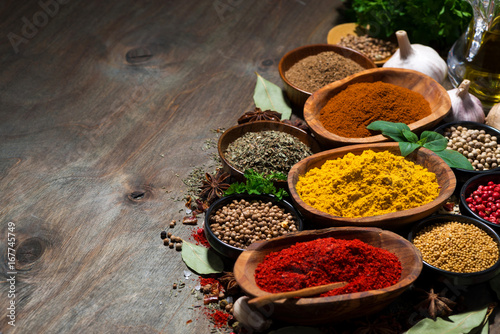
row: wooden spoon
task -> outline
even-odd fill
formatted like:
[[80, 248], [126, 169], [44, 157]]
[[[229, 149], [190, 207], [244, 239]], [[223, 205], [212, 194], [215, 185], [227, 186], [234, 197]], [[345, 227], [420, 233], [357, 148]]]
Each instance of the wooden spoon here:
[[337, 282], [324, 285], [310, 287], [294, 291], [275, 293], [267, 295], [254, 298], [248, 301], [248, 304], [257, 307], [261, 307], [270, 302], [281, 299], [287, 299], [297, 297], [306, 297], [315, 295], [327, 292], [334, 289], [343, 287], [349, 283], [347, 282]]

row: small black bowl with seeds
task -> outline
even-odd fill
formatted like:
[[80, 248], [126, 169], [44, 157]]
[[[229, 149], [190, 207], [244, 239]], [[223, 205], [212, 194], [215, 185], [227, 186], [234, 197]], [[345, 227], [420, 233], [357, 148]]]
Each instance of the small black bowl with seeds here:
[[231, 259], [236, 259], [246, 247], [253, 243], [262, 240], [266, 240], [303, 230], [303, 223], [300, 215], [291, 204], [272, 195], [260, 195], [234, 194], [222, 198], [213, 203], [205, 215], [205, 234], [210, 245], [219, 253]]
[[444, 136], [448, 139], [448, 148], [456, 151], [464, 155], [470, 161], [473, 166], [474, 170], [469, 170], [458, 168], [452, 168], [457, 180], [457, 185], [456, 189], [459, 190], [462, 185], [473, 176], [487, 173], [493, 171], [500, 172], [500, 130], [482, 123], [466, 121], [457, 121], [443, 124], [435, 129], [434, 131]]

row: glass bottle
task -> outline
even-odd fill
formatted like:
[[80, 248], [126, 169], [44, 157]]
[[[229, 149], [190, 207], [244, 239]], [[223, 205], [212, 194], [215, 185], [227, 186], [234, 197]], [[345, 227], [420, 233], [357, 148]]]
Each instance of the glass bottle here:
[[450, 50], [447, 59], [449, 79], [456, 88], [464, 78], [471, 81], [469, 92], [478, 97], [486, 107], [490, 107], [494, 104], [500, 102], [500, 0], [467, 0], [471, 5], [473, 9], [473, 18], [465, 33], [457, 40]]

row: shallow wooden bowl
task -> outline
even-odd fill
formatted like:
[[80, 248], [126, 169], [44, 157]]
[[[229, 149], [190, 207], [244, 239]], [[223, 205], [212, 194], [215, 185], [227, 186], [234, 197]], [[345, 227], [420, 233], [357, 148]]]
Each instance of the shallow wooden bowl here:
[[271, 307], [265, 306], [265, 310], [271, 312], [270, 317], [296, 324], [308, 325], [341, 321], [378, 312], [397, 298], [419, 275], [422, 269], [422, 258], [416, 247], [407, 240], [395, 233], [377, 228], [343, 227], [305, 231], [267, 241], [254, 243], [238, 257], [234, 267], [235, 279], [244, 292], [250, 296], [263, 296], [270, 293], [261, 290], [256, 284], [254, 275], [257, 265], [262, 262], [267, 254], [289, 247], [295, 243], [309, 241], [320, 238], [332, 237], [340, 239], [358, 239], [373, 246], [385, 249], [396, 255], [402, 264], [402, 274], [399, 282], [392, 286], [382, 289], [335, 296], [310, 298], [303, 298], [296, 300], [280, 300], [273, 302]]
[[397, 230], [411, 223], [424, 218], [430, 215], [439, 209], [454, 192], [456, 185], [456, 179], [452, 170], [445, 162], [433, 152], [424, 148], [420, 148], [409, 155], [406, 158], [411, 161], [426, 168], [431, 172], [435, 173], [440, 187], [440, 193], [436, 199], [419, 207], [401, 211], [375, 216], [356, 218], [350, 218], [335, 216], [329, 214], [321, 211], [305, 203], [298, 194], [296, 189], [296, 185], [300, 176], [305, 174], [311, 169], [317, 167], [321, 167], [325, 161], [340, 158], [349, 152], [359, 156], [363, 151], [370, 149], [376, 152], [384, 151], [388, 151], [396, 155], [401, 155], [398, 143], [393, 142], [391, 143], [383, 143], [352, 145], [321, 152], [313, 155], [301, 161], [293, 166], [288, 175], [288, 184], [291, 196], [294, 203], [303, 216], [306, 223], [309, 221], [315, 224], [326, 226], [360, 226], [365, 227], [370, 226]]
[[338, 45], [330, 44], [313, 44], [299, 47], [290, 51], [283, 56], [280, 61], [278, 67], [281, 78], [282, 79], [286, 95], [293, 104], [299, 107], [303, 107], [305, 102], [313, 93], [300, 88], [292, 83], [286, 78], [285, 74], [295, 63], [307, 57], [318, 54], [322, 52], [331, 51], [335, 52], [354, 61], [366, 69], [376, 68], [375, 63], [369, 58], [363, 54], [355, 50]]
[[375, 68], [363, 71], [343, 79], [327, 85], [312, 94], [307, 100], [304, 106], [304, 119], [319, 142], [325, 147], [331, 148], [346, 145], [355, 144], [374, 143], [388, 141], [388, 138], [381, 134], [362, 138], [351, 138], [343, 137], [328, 131], [324, 128], [320, 120], [320, 111], [330, 99], [353, 83], [380, 81], [404, 87], [421, 94], [429, 102], [432, 113], [428, 116], [418, 121], [408, 125], [412, 131], [419, 133], [424, 130], [431, 129], [439, 123], [451, 110], [451, 101], [445, 88], [432, 78], [419, 72], [411, 70], [395, 68]]
[[[238, 169], [229, 162], [225, 156], [225, 152], [229, 144], [248, 132], [275, 131], [279, 131], [287, 133], [294, 136], [309, 147], [313, 153], [316, 153], [322, 151], [317, 141], [305, 131], [301, 129], [281, 122], [271, 121], [255, 121], [234, 126], [225, 131], [220, 137], [218, 143], [218, 153], [222, 161], [223, 169], [238, 181], [245, 182], [244, 171]], [[286, 188], [288, 182], [284, 181], [276, 181], [275, 183], [279, 186]]]

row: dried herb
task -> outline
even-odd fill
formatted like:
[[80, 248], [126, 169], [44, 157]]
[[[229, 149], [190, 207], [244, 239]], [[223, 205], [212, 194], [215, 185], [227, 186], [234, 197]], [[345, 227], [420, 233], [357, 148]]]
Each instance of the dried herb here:
[[257, 107], [256, 107], [254, 111], [249, 111], [243, 114], [238, 120], [238, 124], [243, 124], [248, 122], [261, 121], [278, 121], [278, 123], [281, 119], [281, 114], [275, 111], [269, 110], [264, 110], [264, 111]]
[[285, 132], [270, 130], [271, 131], [249, 132], [246, 133], [229, 144], [225, 152], [225, 157], [233, 166], [241, 171], [252, 169], [257, 172], [268, 175], [274, 172], [279, 172], [287, 174], [293, 165], [312, 154], [311, 149], [304, 143], [294, 136]]
[[228, 195], [236, 193], [239, 194], [243, 193], [260, 195], [261, 194], [270, 194], [275, 196], [280, 200], [284, 197], [289, 195], [284, 189], [277, 189], [274, 184], [272, 180], [274, 179], [281, 180], [286, 180], [286, 175], [279, 173], [274, 173], [270, 175], [266, 176], [262, 174], [256, 172], [251, 169], [245, 170], [244, 176], [246, 179], [245, 183], [236, 182], [231, 184], [229, 188], [226, 190], [225, 195]]
[[265, 79], [257, 73], [257, 80], [253, 96], [255, 105], [262, 110], [274, 110], [281, 113], [281, 120], [290, 119], [292, 111], [287, 101], [281, 88]]

